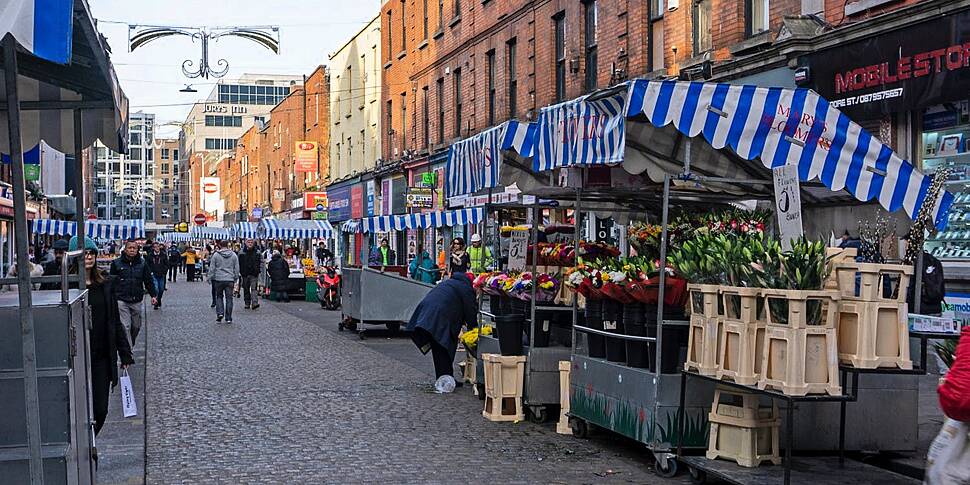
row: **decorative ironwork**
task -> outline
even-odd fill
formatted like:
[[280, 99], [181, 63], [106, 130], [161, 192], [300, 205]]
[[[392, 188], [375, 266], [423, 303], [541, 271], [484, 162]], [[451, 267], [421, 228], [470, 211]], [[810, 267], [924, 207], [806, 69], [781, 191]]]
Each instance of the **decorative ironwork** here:
[[187, 77], [209, 79], [210, 77], [219, 78], [225, 75], [229, 69], [229, 62], [223, 58], [219, 58], [213, 65], [209, 59], [209, 40], [216, 41], [221, 37], [232, 36], [250, 40], [278, 54], [280, 46], [279, 41], [279, 27], [275, 26], [217, 27], [212, 28], [202, 27], [143, 26], [133, 25], [129, 27], [129, 52], [159, 39], [175, 35], [190, 37], [194, 43], [198, 40], [201, 45], [201, 57], [197, 63], [191, 59], [186, 59], [182, 64], [182, 72]]

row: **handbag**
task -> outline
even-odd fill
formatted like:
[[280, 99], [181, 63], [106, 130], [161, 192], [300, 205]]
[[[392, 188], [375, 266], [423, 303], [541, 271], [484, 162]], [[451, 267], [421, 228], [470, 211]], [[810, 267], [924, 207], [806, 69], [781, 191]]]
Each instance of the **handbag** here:
[[121, 395], [124, 417], [130, 417], [138, 415], [134, 391], [127, 369], [123, 369], [120, 378]]
[[931, 485], [965, 484], [970, 482], [970, 424], [947, 418], [941, 430], [930, 446], [927, 458], [927, 469], [925, 475], [925, 483]]

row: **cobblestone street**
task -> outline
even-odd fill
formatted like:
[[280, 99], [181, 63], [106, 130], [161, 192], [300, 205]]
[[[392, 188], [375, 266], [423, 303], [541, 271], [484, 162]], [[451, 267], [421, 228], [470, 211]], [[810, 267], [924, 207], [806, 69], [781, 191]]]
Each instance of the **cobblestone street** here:
[[233, 325], [216, 325], [208, 284], [177, 282], [166, 294], [163, 309], [153, 312], [147, 345], [146, 391], [147, 483], [662, 483], [650, 470], [649, 454], [634, 445], [612, 441], [608, 436], [587, 441], [555, 434], [553, 425], [491, 423], [481, 417], [481, 404], [467, 386], [448, 396], [431, 393], [431, 357], [421, 356], [406, 337], [359, 339], [351, 333], [337, 333], [337, 315], [305, 302], [278, 304], [264, 301], [258, 311], [245, 310], [237, 298]]

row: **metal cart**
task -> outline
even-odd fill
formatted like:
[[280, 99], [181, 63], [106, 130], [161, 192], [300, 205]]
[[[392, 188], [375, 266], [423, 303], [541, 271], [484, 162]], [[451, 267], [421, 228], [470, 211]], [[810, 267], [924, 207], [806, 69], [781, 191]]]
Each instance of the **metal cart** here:
[[344, 267], [342, 271], [341, 304], [342, 320], [339, 325], [339, 330], [357, 328], [361, 339], [365, 338], [363, 325], [382, 325], [391, 330], [398, 330], [403, 322], [407, 322], [418, 305], [431, 289], [430, 285], [392, 273], [379, 271], [371, 268]]

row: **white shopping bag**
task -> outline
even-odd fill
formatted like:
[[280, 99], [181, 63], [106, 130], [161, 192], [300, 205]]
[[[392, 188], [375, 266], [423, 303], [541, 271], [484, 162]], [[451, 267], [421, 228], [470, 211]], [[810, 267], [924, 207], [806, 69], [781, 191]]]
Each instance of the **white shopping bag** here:
[[130, 377], [126, 369], [124, 369], [120, 377], [120, 382], [121, 394], [124, 417], [130, 417], [135, 416], [138, 414], [134, 391]]
[[947, 418], [940, 432], [931, 445], [928, 453], [927, 466], [924, 483], [931, 485], [963, 484], [970, 483], [970, 424]]

